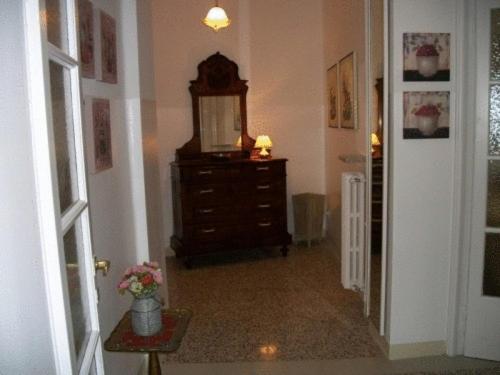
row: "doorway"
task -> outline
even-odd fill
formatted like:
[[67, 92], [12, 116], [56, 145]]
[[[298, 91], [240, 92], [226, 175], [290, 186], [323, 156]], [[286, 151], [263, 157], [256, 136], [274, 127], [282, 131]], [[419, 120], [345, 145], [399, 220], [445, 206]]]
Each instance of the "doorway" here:
[[367, 6], [367, 53], [368, 57], [367, 72], [368, 79], [367, 92], [368, 101], [367, 110], [367, 128], [368, 160], [366, 168], [368, 198], [367, 211], [367, 229], [366, 268], [367, 272], [366, 281], [367, 294], [365, 312], [380, 335], [384, 336], [385, 292], [385, 234], [387, 219], [386, 215], [387, 199], [387, 170], [388, 140], [386, 115], [384, 117], [385, 92], [384, 88], [387, 84], [385, 63], [386, 59], [384, 44], [385, 30], [387, 26], [385, 22], [386, 13], [384, 0], [369, 0]]

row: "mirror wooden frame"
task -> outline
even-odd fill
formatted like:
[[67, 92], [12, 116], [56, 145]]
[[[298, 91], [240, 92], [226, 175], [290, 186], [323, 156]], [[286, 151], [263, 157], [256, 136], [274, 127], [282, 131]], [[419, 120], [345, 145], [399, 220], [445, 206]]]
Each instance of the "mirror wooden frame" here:
[[[246, 94], [248, 90], [247, 81], [240, 79], [238, 72], [238, 65], [223, 55], [218, 52], [212, 55], [198, 65], [198, 79], [192, 80], [189, 89], [192, 97], [193, 119], [193, 137], [180, 148], [176, 150], [176, 160], [182, 160], [205, 159], [234, 159], [249, 158], [255, 142], [247, 133], [247, 125]], [[220, 153], [212, 152], [202, 152], [200, 129], [200, 98], [206, 96], [239, 96], [240, 101], [241, 129], [242, 146], [241, 150]]]

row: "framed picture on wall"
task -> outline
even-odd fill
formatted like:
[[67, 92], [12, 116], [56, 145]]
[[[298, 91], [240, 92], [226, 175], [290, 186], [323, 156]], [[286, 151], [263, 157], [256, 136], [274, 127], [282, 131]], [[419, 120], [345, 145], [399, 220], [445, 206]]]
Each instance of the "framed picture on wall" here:
[[103, 82], [116, 84], [118, 82], [117, 75], [117, 56], [116, 23], [115, 19], [101, 10], [100, 15], [101, 37], [101, 63], [102, 77], [101, 79]]
[[328, 126], [334, 128], [338, 128], [339, 125], [338, 110], [338, 63], [330, 67], [327, 72], [328, 108]]
[[340, 127], [347, 129], [357, 129], [357, 102], [356, 61], [354, 52], [352, 52], [339, 62], [339, 111]]
[[92, 159], [90, 163], [91, 171], [93, 173], [98, 173], [107, 169], [112, 168], [112, 154], [111, 131], [110, 100], [106, 99], [92, 98], [92, 132], [91, 137], [93, 141], [89, 142], [91, 146], [90, 154]]
[[403, 133], [403, 139], [409, 139], [444, 138], [449, 138], [450, 120], [450, 92], [446, 91], [438, 91], [434, 92], [404, 92], [403, 97], [404, 124]]
[[78, 0], [79, 18], [79, 31], [80, 53], [82, 76], [85, 78], [95, 78], [95, 60], [94, 37], [94, 27], [93, 6], [91, 1], [87, 0]]
[[403, 54], [404, 64], [403, 81], [450, 81], [450, 33], [403, 33]]

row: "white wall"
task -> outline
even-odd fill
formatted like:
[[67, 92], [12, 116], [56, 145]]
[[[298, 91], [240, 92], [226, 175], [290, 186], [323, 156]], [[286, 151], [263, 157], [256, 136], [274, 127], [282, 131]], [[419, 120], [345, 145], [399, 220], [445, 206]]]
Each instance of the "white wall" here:
[[336, 248], [340, 248], [340, 233], [341, 223], [340, 219], [341, 201], [341, 173], [348, 171], [365, 171], [365, 163], [346, 163], [340, 160], [338, 156], [357, 154], [366, 156], [366, 119], [365, 110], [366, 106], [365, 89], [366, 85], [365, 62], [365, 39], [364, 0], [324, 0], [323, 5], [324, 47], [325, 68], [327, 69], [351, 52], [356, 52], [357, 70], [358, 130], [328, 128], [325, 120], [323, 125], [326, 130], [325, 138], [326, 160], [326, 180], [327, 202], [330, 215], [327, 221], [327, 235], [330, 241], [336, 244]]
[[[169, 163], [175, 159], [175, 149], [180, 147], [192, 137], [192, 116], [191, 99], [188, 89], [189, 81], [197, 77], [197, 65], [217, 50], [240, 65], [240, 78], [249, 80], [249, 91], [247, 97], [249, 135], [254, 136], [268, 132], [274, 144], [273, 156], [288, 158], [288, 195], [307, 191], [324, 193], [323, 106], [323, 78], [324, 70], [322, 56], [321, 0], [308, 1], [307, 7], [301, 0], [279, 0], [270, 2], [262, 0], [226, 0], [223, 5], [232, 21], [231, 27], [215, 33], [201, 23], [211, 4], [200, 0], [187, 2], [180, 0], [153, 0], [153, 23], [156, 85], [161, 180], [162, 186], [164, 228], [166, 245], [172, 232], [172, 210]], [[292, 230], [292, 210], [289, 206], [289, 225]]]
[[0, 310], [0, 374], [55, 374], [55, 364], [52, 349], [45, 289], [37, 210], [35, 199], [35, 186], [30, 125], [28, 107], [24, 38], [23, 1], [0, 0], [0, 60], [2, 64], [0, 71], [0, 80], [2, 84], [0, 92], [0, 239], [2, 258], [0, 265], [0, 300], [3, 301]]
[[[101, 9], [114, 17], [117, 23], [118, 71], [118, 84], [109, 84], [91, 79], [83, 79], [82, 90], [85, 98], [96, 97], [111, 99], [111, 127], [113, 167], [97, 174], [89, 174], [89, 193], [94, 251], [98, 258], [111, 260], [111, 270], [105, 278], [99, 273], [96, 279], [100, 294], [99, 310], [102, 338], [106, 339], [119, 320], [130, 307], [132, 299], [130, 295], [121, 296], [117, 293], [116, 286], [126, 268], [149, 259], [142, 148], [139, 59], [136, 2], [132, 0], [121, 1], [93, 0], [94, 9]], [[104, 351], [106, 374], [138, 373], [142, 356], [113, 353]], [[99, 34], [95, 32], [97, 59], [99, 63]], [[89, 118], [85, 118], [85, 125], [90, 126]], [[96, 63], [96, 71], [99, 72], [100, 64]]]
[[[398, 0], [391, 2], [392, 10], [390, 38], [392, 85], [392, 101], [390, 109], [391, 155], [391, 207], [389, 213], [393, 227], [390, 236], [389, 263], [392, 273], [388, 287], [389, 309], [388, 340], [391, 345], [410, 343], [443, 342], [446, 338], [447, 311], [448, 301], [452, 219], [453, 185], [455, 164], [454, 151], [461, 134], [456, 132], [455, 115], [455, 76], [459, 62], [454, 60], [456, 31], [455, 27], [458, 0]], [[402, 38], [404, 32], [451, 32], [451, 83], [403, 83], [402, 78]], [[451, 91], [451, 126], [449, 139], [403, 140], [403, 91], [429, 90]]]

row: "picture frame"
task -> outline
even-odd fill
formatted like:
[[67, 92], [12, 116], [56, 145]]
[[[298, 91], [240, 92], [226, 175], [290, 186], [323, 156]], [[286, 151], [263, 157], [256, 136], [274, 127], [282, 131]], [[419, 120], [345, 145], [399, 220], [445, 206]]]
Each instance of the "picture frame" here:
[[339, 128], [339, 117], [338, 119], [339, 108], [338, 104], [339, 102], [338, 97], [339, 93], [338, 86], [338, 64], [336, 63], [330, 67], [327, 71], [327, 83], [328, 113], [328, 126], [332, 128]]
[[410, 82], [421, 81], [450, 81], [450, 33], [403, 33], [403, 81]]
[[449, 138], [450, 128], [450, 91], [420, 91], [418, 92], [403, 92], [403, 112], [404, 116], [403, 125], [403, 139], [421, 139], [444, 138]]
[[90, 98], [86, 101], [91, 108], [86, 113], [90, 113], [90, 127], [88, 135], [88, 139], [90, 140], [88, 149], [90, 172], [94, 174], [112, 168], [113, 164], [112, 151], [111, 128], [111, 113], [110, 102], [108, 99], [96, 98]]
[[339, 64], [339, 112], [338, 111], [339, 117], [340, 128], [349, 129], [357, 129], [358, 125], [357, 112], [357, 80], [356, 57], [354, 52], [352, 52], [339, 61]]
[[95, 55], [94, 32], [94, 11], [92, 2], [89, 0], [78, 0], [79, 22], [79, 42], [82, 78], [95, 79]]
[[100, 10], [101, 43], [101, 81], [108, 83], [115, 84], [118, 82], [117, 72], [118, 74], [117, 63], [117, 45], [116, 22], [114, 18]]

